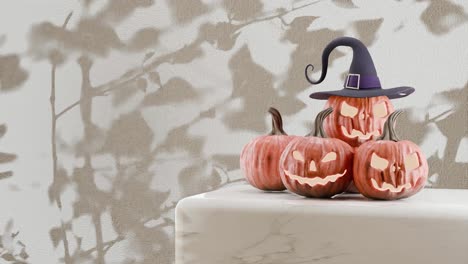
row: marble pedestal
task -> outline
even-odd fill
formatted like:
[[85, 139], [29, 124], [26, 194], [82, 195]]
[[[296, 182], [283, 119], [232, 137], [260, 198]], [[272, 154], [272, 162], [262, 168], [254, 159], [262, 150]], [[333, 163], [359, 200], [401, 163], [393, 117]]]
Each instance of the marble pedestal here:
[[261, 192], [246, 184], [236, 184], [215, 191], [186, 198], [180, 201], [176, 209], [176, 264], [302, 264], [316, 263], [339, 264], [345, 263], [358, 264], [393, 264], [397, 263], [424, 264], [435, 263], [468, 264], [468, 190], [426, 189], [413, 197], [397, 201], [370, 201], [357, 194], [341, 195], [331, 200], [307, 199], [287, 192], [271, 193]]

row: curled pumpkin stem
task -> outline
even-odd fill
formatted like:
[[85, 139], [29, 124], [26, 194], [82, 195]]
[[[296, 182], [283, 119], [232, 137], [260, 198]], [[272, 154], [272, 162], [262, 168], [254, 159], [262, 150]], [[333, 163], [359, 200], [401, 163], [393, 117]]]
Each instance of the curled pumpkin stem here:
[[280, 113], [276, 108], [270, 107], [268, 111], [271, 114], [272, 118], [272, 129], [269, 135], [287, 135], [287, 134], [283, 129], [283, 124], [282, 117]]
[[313, 133], [309, 133], [309, 134], [305, 136], [310, 136], [326, 138], [328, 137], [326, 133], [323, 128], [323, 123], [326, 117], [330, 115], [333, 111], [333, 108], [330, 107], [318, 113], [315, 120], [314, 126], [315, 128]]
[[383, 131], [382, 135], [376, 140], [385, 140], [388, 135], [388, 139], [395, 142], [400, 141], [400, 139], [395, 130], [396, 125], [396, 121], [398, 118], [403, 112], [404, 111], [398, 110], [390, 114], [386, 121], [384, 125]]

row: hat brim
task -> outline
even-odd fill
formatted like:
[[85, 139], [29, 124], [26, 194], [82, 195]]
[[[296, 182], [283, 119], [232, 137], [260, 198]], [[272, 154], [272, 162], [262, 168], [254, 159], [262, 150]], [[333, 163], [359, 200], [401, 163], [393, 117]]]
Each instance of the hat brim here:
[[364, 98], [382, 96], [386, 96], [390, 99], [395, 99], [405, 97], [413, 93], [415, 90], [414, 88], [405, 86], [393, 88], [385, 89], [369, 89], [363, 90], [365, 89], [358, 90], [350, 89], [346, 89], [331, 91], [317, 92], [310, 94], [310, 98], [321, 100], [326, 100], [332, 96], [337, 96], [359, 98]]

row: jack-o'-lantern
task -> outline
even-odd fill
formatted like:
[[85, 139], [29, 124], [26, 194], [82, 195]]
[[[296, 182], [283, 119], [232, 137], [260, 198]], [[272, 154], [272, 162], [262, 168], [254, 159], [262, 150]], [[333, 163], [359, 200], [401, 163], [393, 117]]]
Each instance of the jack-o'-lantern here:
[[[396, 111], [390, 115], [385, 125], [384, 132], [381, 138], [376, 141], [364, 143], [356, 150], [353, 169], [354, 183], [359, 192], [368, 198], [377, 199], [390, 200], [399, 199], [411, 196], [420, 191], [424, 186], [426, 182], [428, 174], [428, 166], [426, 158], [418, 146], [413, 142], [399, 139], [395, 131], [395, 121], [402, 111]], [[389, 140], [384, 140], [388, 134]]]
[[381, 134], [385, 120], [393, 111], [393, 107], [389, 99], [393, 99], [405, 97], [414, 92], [414, 88], [405, 86], [387, 89], [382, 89], [374, 64], [369, 52], [363, 43], [354, 38], [346, 37], [342, 37], [334, 40], [327, 45], [322, 54], [322, 70], [320, 79], [314, 80], [309, 77], [308, 71], [314, 68], [312, 64], [307, 65], [305, 71], [306, 79], [312, 84], [316, 84], [320, 83], [324, 80], [327, 73], [329, 55], [337, 46], [345, 46], [353, 48], [353, 59], [342, 90], [315, 92], [310, 95], [311, 98], [322, 100], [328, 100], [326, 107], [332, 107], [335, 111], [325, 122], [324, 126], [326, 131], [330, 137], [338, 138], [346, 142], [352, 146], [357, 147], [363, 143], [369, 141], [374, 140]]
[[393, 106], [387, 96], [381, 96], [366, 98], [357, 98], [336, 96], [332, 96], [327, 100], [326, 108], [331, 107], [336, 110], [324, 121], [324, 128], [326, 133], [331, 137], [341, 139], [354, 147], [358, 147], [363, 143], [369, 141], [374, 140], [382, 134], [383, 127], [387, 118], [394, 110]]
[[244, 146], [240, 156], [240, 167], [243, 172], [246, 179], [251, 185], [259, 189], [267, 191], [281, 191], [285, 189], [280, 177], [278, 164], [281, 155], [287, 144], [296, 136], [288, 136], [283, 129], [281, 113], [276, 108], [270, 108], [269, 111], [272, 117], [272, 131], [267, 135], [261, 136], [254, 139]]
[[353, 148], [341, 140], [332, 138], [327, 138], [322, 126], [323, 121], [333, 110], [330, 108], [319, 113], [315, 121], [315, 132], [304, 137], [298, 137], [290, 142], [281, 156], [280, 163], [280, 172], [282, 181], [288, 190], [297, 194], [308, 197], [323, 198], [328, 198], [345, 191], [352, 179]]

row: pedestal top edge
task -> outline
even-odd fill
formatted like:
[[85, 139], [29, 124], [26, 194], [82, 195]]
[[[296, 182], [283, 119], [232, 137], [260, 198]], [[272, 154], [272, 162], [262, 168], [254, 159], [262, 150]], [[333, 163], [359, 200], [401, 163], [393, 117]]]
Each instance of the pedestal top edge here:
[[177, 206], [179, 210], [183, 207], [206, 209], [233, 210], [247, 211], [251, 210], [258, 211], [276, 211], [280, 212], [284, 211], [299, 210], [310, 213], [372, 215], [405, 216], [438, 217], [459, 218], [468, 219], [468, 190], [454, 189], [425, 189], [410, 198], [393, 201], [377, 201], [368, 199], [359, 194], [341, 194], [331, 199], [321, 199], [305, 198], [286, 191], [280, 192], [266, 192], [256, 189], [245, 183], [236, 183], [224, 187], [217, 190], [188, 197], [181, 200]]

